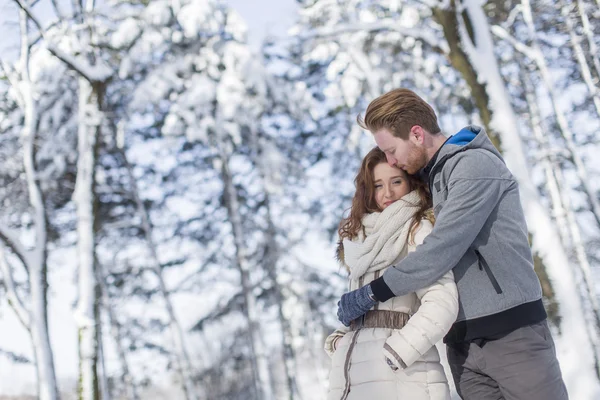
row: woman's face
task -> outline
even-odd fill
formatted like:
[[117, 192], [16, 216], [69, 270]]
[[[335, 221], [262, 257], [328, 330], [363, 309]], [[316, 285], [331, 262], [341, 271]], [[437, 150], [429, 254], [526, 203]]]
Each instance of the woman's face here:
[[385, 210], [384, 209], [410, 192], [410, 187], [406, 173], [402, 170], [394, 166], [391, 166], [385, 162], [382, 162], [375, 166], [373, 170], [373, 177], [375, 188], [375, 199], [380, 210]]

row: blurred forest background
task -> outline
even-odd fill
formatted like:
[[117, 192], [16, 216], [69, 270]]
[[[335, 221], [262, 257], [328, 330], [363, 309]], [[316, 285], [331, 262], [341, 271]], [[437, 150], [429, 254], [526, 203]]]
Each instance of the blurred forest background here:
[[324, 339], [337, 325], [335, 304], [346, 288], [346, 277], [333, 258], [338, 224], [353, 195], [353, 179], [363, 155], [375, 144], [370, 134], [358, 128], [355, 119], [375, 97], [395, 87], [411, 88], [435, 107], [445, 134], [450, 135], [471, 122], [485, 127], [519, 182], [536, 262], [565, 380], [572, 400], [600, 399], [600, 160], [600, 0], [297, 0], [294, 24], [285, 37], [267, 37], [258, 48], [249, 44], [245, 20], [225, 2], [214, 0], [0, 0], [0, 10], [11, 29], [11, 52], [0, 53], [0, 398], [79, 399], [292, 400], [325, 399], [329, 361], [322, 348]]

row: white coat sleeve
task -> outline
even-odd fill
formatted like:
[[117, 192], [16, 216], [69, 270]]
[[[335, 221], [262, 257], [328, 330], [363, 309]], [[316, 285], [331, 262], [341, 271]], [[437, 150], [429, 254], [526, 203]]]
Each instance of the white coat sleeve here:
[[[422, 357], [425, 353], [444, 337], [455, 321], [458, 313], [458, 292], [452, 271], [450, 271], [431, 286], [415, 291], [421, 303], [417, 311], [402, 329], [394, 331], [384, 344], [384, 354], [397, 368], [406, 368]], [[432, 224], [428, 221], [422, 221], [415, 235], [414, 245], [409, 244], [409, 252], [413, 252], [416, 248], [432, 230]]]
[[349, 328], [342, 325], [326, 338], [325, 342], [324, 347], [325, 352], [331, 357], [332, 357], [337, 347], [337, 345], [340, 339], [345, 336], [345, 334], [349, 332]]

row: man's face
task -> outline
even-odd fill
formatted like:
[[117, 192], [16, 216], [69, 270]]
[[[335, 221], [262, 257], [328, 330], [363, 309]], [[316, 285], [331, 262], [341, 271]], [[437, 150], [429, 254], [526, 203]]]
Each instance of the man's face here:
[[416, 135], [411, 132], [408, 139], [405, 140], [394, 136], [389, 129], [383, 128], [373, 133], [378, 147], [386, 154], [388, 164], [395, 166], [403, 170], [409, 174], [414, 174], [427, 165], [427, 158], [426, 153], [418, 134]]

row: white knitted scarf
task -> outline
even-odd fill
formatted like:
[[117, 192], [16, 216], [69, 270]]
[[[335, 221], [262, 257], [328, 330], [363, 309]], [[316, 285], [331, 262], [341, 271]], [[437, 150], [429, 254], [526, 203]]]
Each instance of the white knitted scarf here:
[[343, 239], [344, 260], [350, 271], [350, 279], [358, 279], [368, 271], [376, 271], [388, 267], [398, 258], [407, 242], [412, 219], [420, 207], [420, 198], [416, 191], [412, 191], [380, 212], [376, 212], [364, 215], [362, 221], [366, 234], [366, 238], [360, 230], [358, 237], [351, 241], [347, 239]]

